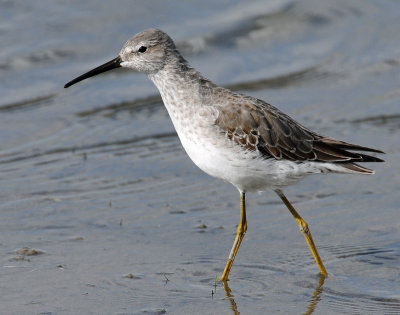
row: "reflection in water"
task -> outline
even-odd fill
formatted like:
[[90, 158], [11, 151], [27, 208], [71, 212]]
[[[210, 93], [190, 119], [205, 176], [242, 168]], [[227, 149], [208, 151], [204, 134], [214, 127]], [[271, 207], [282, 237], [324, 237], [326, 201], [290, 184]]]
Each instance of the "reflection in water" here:
[[56, 93], [52, 93], [52, 94], [43, 95], [38, 97], [34, 97], [21, 101], [11, 103], [2, 105], [0, 105], [0, 111], [9, 112], [18, 110], [25, 109], [36, 106], [36, 107], [41, 106], [45, 104], [50, 105], [56, 95]]
[[307, 307], [307, 311], [303, 314], [305, 315], [309, 315], [313, 313], [318, 303], [321, 299], [321, 295], [323, 291], [323, 289], [322, 287], [324, 283], [326, 276], [321, 274], [320, 273], [319, 281], [318, 285], [313, 294]]
[[[320, 274], [318, 284], [311, 298], [307, 307], [307, 309], [304, 315], [309, 315], [313, 313], [317, 305], [321, 299], [321, 295], [323, 291], [323, 286], [326, 276]], [[227, 281], [222, 281], [223, 286], [225, 293], [226, 298], [229, 300], [231, 309], [233, 315], [237, 315], [241, 313], [238, 311], [238, 307], [232, 294], [229, 286]]]
[[226, 298], [230, 301], [230, 305], [232, 310], [232, 314], [237, 315], [241, 313], [238, 311], [237, 305], [232, 294], [231, 295], [231, 290], [229, 286], [227, 280], [223, 281], [222, 280], [223, 286], [225, 293]]

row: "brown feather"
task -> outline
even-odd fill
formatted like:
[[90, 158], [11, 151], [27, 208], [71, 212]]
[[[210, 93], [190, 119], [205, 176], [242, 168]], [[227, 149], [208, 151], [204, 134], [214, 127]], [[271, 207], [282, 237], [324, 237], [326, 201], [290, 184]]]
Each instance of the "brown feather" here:
[[285, 159], [293, 161], [311, 161], [337, 163], [350, 170], [361, 173], [369, 173], [374, 172], [352, 162], [380, 162], [384, 160], [365, 154], [351, 152], [347, 150], [383, 153], [382, 151], [375, 149], [348, 143], [320, 135], [306, 128], [273, 106], [260, 100], [255, 99], [256, 103], [248, 101], [249, 97], [238, 94], [233, 94], [230, 104], [215, 106], [219, 112], [215, 123], [225, 135], [229, 139], [251, 151], [258, 151], [266, 158]]

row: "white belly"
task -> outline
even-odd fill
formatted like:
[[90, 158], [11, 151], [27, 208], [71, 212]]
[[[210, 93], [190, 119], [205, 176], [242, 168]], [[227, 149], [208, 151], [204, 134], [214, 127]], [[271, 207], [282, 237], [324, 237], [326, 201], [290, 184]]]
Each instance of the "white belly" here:
[[285, 162], [262, 158], [258, 152], [245, 151], [242, 147], [225, 138], [224, 134], [212, 133], [207, 137], [202, 136], [192, 137], [193, 133], [189, 134], [183, 130], [179, 130], [178, 135], [185, 150], [194, 163], [203, 171], [212, 176], [228, 182], [232, 184], [242, 191], [260, 191], [277, 188], [296, 182], [299, 178], [298, 169], [299, 167], [297, 163], [286, 161]]
[[257, 152], [247, 151], [240, 146], [225, 138], [224, 134], [218, 133], [209, 133], [210, 136], [203, 136], [191, 137], [192, 134], [179, 130], [178, 134], [182, 144], [187, 153], [194, 163], [203, 171], [212, 176], [230, 183], [242, 191], [264, 191], [268, 189], [275, 189], [296, 183], [300, 179], [307, 175], [332, 172], [349, 173], [349, 171], [334, 163], [316, 162], [310, 161], [301, 163], [287, 160], [266, 159]]

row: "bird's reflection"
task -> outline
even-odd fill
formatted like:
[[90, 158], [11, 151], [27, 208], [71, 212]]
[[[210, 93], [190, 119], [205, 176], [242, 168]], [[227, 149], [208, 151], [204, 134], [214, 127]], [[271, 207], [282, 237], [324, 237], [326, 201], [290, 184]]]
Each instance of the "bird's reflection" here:
[[[318, 303], [321, 299], [321, 297], [323, 290], [323, 286], [326, 276], [321, 274], [320, 273], [318, 284], [316, 288], [313, 293], [312, 297], [310, 298], [309, 303], [305, 312], [304, 315], [309, 315], [313, 313]], [[232, 314], [237, 315], [241, 313], [238, 311], [238, 307], [235, 301], [234, 296], [229, 286], [227, 281], [222, 281], [223, 286], [225, 293], [226, 298], [230, 303], [230, 307], [232, 311]]]
[[320, 274], [318, 286], [316, 287], [307, 307], [307, 311], [303, 314], [305, 315], [309, 315], [313, 313], [318, 303], [321, 299], [321, 295], [323, 291], [323, 286], [326, 276], [321, 274]]
[[227, 281], [222, 281], [223, 286], [225, 293], [226, 298], [229, 300], [231, 309], [233, 314], [236, 315], [240, 314], [240, 312], [238, 310], [237, 305], [234, 299], [234, 297], [231, 293], [231, 290], [229, 286]]

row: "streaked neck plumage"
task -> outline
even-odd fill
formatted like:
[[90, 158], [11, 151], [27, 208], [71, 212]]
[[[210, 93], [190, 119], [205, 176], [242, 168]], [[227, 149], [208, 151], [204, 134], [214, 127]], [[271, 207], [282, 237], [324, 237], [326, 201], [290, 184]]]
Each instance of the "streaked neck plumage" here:
[[205, 96], [210, 96], [210, 89], [215, 86], [213, 83], [203, 77], [197, 70], [190, 66], [184, 58], [179, 55], [175, 55], [165, 64], [164, 68], [154, 73], [150, 73], [149, 77], [154, 83], [158, 89], [162, 97], [164, 103], [172, 119], [174, 120], [175, 113], [174, 108], [179, 107], [181, 112], [190, 111], [194, 110], [194, 106], [198, 108], [205, 104]]

